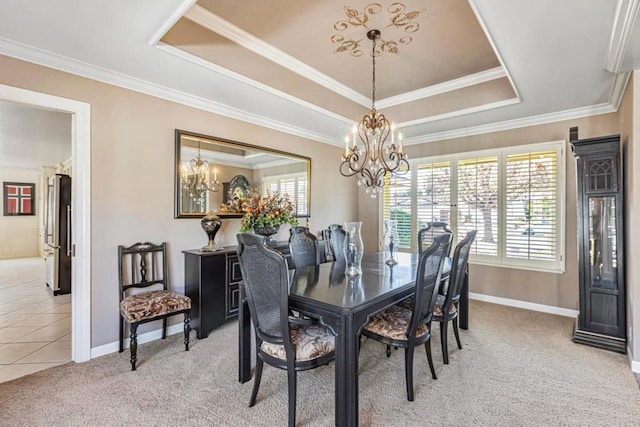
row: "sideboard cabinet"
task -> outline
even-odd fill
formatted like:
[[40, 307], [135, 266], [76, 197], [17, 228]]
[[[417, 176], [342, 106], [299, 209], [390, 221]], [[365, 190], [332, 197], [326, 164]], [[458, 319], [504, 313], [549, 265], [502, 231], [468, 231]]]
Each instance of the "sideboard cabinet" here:
[[[235, 246], [229, 246], [215, 252], [205, 252], [198, 250], [185, 250], [185, 294], [192, 299], [191, 318], [191, 326], [195, 331], [198, 339], [206, 338], [210, 332], [227, 321], [237, 317], [240, 300], [239, 285], [242, 279]], [[290, 263], [288, 242], [280, 242], [273, 247], [282, 252]]]
[[579, 275], [579, 313], [573, 338], [575, 342], [624, 353], [626, 353], [626, 322], [624, 234], [624, 213], [623, 184], [621, 166], [620, 135], [583, 139], [578, 139], [578, 128], [572, 128], [570, 132], [570, 140], [574, 154], [577, 160], [577, 192]]

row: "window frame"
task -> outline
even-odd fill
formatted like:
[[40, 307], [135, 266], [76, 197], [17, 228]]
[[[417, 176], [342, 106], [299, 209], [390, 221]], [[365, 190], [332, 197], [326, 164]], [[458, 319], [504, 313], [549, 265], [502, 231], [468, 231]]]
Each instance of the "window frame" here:
[[[559, 273], [564, 273], [566, 269], [565, 255], [566, 249], [566, 140], [554, 141], [456, 153], [418, 158], [409, 160], [411, 179], [411, 247], [398, 249], [405, 252], [417, 252], [417, 173], [418, 165], [449, 162], [451, 170], [450, 185], [450, 222], [449, 226], [454, 233], [456, 242], [463, 238], [458, 231], [458, 162], [479, 157], [498, 157], [498, 206], [496, 214], [498, 246], [496, 256], [471, 254], [469, 262], [473, 264], [536, 271]], [[556, 151], [556, 229], [555, 260], [541, 260], [507, 257], [506, 249], [507, 227], [507, 216], [506, 173], [508, 156], [540, 152], [545, 151]], [[379, 242], [383, 239], [384, 207], [384, 195], [379, 202]], [[382, 243], [379, 244], [379, 250], [382, 250]]]

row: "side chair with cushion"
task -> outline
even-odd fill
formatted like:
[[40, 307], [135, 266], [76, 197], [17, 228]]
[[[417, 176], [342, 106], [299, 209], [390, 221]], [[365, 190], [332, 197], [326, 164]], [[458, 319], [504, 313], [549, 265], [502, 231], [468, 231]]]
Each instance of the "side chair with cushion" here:
[[289, 248], [292, 261], [296, 268], [316, 265], [320, 265], [320, 256], [318, 246], [318, 242], [316, 236], [309, 232], [307, 227], [298, 226], [290, 228]]
[[289, 402], [289, 426], [295, 426], [296, 406], [297, 372], [311, 369], [325, 365], [335, 358], [335, 337], [330, 330], [319, 324], [304, 325], [291, 322], [289, 316], [289, 290], [290, 286], [288, 267], [284, 256], [279, 252], [266, 246], [263, 238], [250, 234], [237, 234], [238, 245], [237, 252], [250, 314], [255, 330], [256, 346], [256, 363], [254, 383], [249, 405], [251, 408], [255, 403], [261, 379], [264, 361], [270, 365], [287, 371]]
[[166, 339], [167, 317], [179, 314], [184, 314], [184, 340], [185, 350], [189, 351], [189, 315], [191, 307], [191, 299], [185, 295], [168, 290], [168, 275], [166, 253], [166, 242], [159, 245], [146, 242], [126, 247], [122, 245], [118, 246], [118, 256], [120, 305], [120, 319], [119, 352], [124, 352], [124, 345], [125, 321], [130, 324], [130, 359], [132, 370], [136, 370], [137, 352], [137, 329], [140, 324], [162, 319], [163, 323], [163, 331], [162, 338]]
[[418, 249], [420, 253], [430, 246], [435, 239], [437, 237], [443, 234], [450, 234], [453, 241], [453, 232], [448, 228], [448, 224], [444, 222], [428, 222], [426, 227], [418, 231]]
[[453, 325], [454, 333], [457, 343], [459, 349], [462, 349], [461, 341], [459, 336], [458, 319], [458, 312], [460, 296], [465, 277], [467, 271], [470, 249], [476, 237], [477, 230], [473, 230], [468, 232], [464, 239], [456, 245], [452, 261], [448, 287], [445, 295], [438, 295], [434, 309], [433, 320], [440, 323], [442, 352], [444, 364], [449, 364], [447, 334], [449, 320]]
[[416, 278], [414, 304], [410, 310], [399, 305], [395, 305], [378, 314], [364, 327], [362, 335], [391, 346], [401, 347], [405, 349], [405, 371], [407, 394], [407, 400], [414, 401], [413, 378], [413, 361], [415, 347], [424, 344], [429, 365], [433, 379], [438, 379], [433, 364], [430, 344], [432, 315], [437, 295], [438, 284], [440, 283], [443, 265], [451, 243], [451, 237], [448, 233], [436, 238], [432, 245], [420, 254]]

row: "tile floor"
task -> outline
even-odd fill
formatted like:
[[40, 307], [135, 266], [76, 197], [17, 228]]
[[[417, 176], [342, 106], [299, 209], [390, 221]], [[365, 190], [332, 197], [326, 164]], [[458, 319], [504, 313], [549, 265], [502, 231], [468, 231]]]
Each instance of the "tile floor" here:
[[51, 291], [45, 284], [45, 266], [42, 258], [23, 258], [25, 259], [0, 260], [0, 382], [4, 382], [54, 366], [69, 362], [71, 358], [71, 294], [54, 296]]

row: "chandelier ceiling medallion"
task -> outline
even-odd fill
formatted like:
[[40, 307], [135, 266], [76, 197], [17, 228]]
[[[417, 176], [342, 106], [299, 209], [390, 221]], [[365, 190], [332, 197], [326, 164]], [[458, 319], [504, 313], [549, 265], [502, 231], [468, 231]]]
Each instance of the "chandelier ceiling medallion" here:
[[[336, 30], [341, 31], [351, 26], [368, 28], [367, 38], [372, 41], [372, 108], [352, 129], [351, 136], [345, 136], [345, 149], [340, 166], [340, 173], [346, 177], [357, 175], [358, 185], [366, 187], [366, 193], [374, 197], [383, 191], [385, 175], [404, 174], [410, 170], [406, 155], [403, 151], [402, 133], [396, 131], [395, 126], [383, 114], [378, 112], [375, 107], [376, 85], [376, 58], [386, 52], [398, 54], [398, 45], [407, 45], [413, 40], [410, 36], [403, 36], [398, 41], [382, 40], [380, 30], [369, 28], [370, 16], [382, 12], [382, 7], [378, 2], [367, 5], [362, 13], [345, 6], [347, 21], [339, 21], [333, 26]], [[405, 12], [406, 5], [397, 2], [391, 4], [387, 9], [391, 16], [387, 27], [395, 27], [407, 33], [417, 32], [420, 27], [418, 23], [412, 21], [424, 11]], [[360, 40], [348, 39], [334, 35], [331, 39], [333, 43], [340, 43], [335, 53], [349, 52], [354, 57], [361, 56]]]
[[216, 192], [220, 191], [221, 185], [217, 178], [217, 172], [214, 168], [214, 178], [209, 185], [210, 169], [209, 161], [202, 159], [200, 151], [200, 141], [198, 141], [198, 149], [196, 158], [190, 160], [189, 164], [190, 168], [183, 164], [181, 170], [181, 177], [183, 189], [189, 192], [189, 196], [199, 205], [204, 205], [207, 191]]

